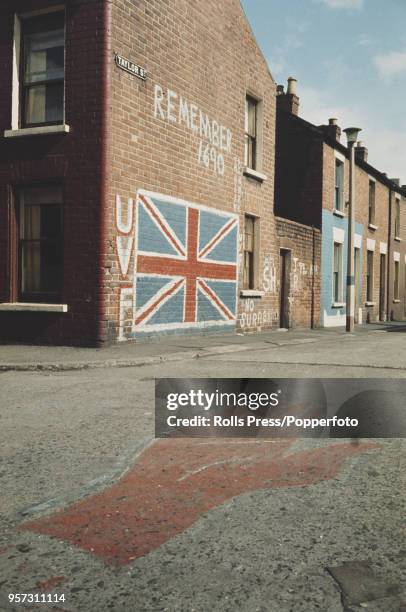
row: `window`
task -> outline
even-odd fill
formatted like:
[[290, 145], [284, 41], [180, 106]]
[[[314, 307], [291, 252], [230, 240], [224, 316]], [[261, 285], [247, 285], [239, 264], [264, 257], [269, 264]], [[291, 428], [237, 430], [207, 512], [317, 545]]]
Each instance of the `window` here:
[[367, 252], [367, 262], [366, 295], [367, 302], [373, 302], [373, 279], [374, 257], [374, 252], [369, 250]]
[[45, 187], [34, 187], [22, 189], [19, 194], [19, 300], [29, 302], [56, 302], [60, 296], [62, 284], [62, 253], [63, 247], [62, 224], [62, 189], [58, 186], [49, 186]]
[[394, 300], [399, 300], [399, 270], [400, 266], [399, 261], [395, 261], [394, 264]]
[[396, 199], [395, 202], [395, 222], [394, 231], [395, 237], [400, 237], [400, 200]]
[[257, 227], [258, 219], [252, 216], [247, 215], [245, 216], [244, 237], [244, 248], [243, 289], [255, 289], [255, 267], [256, 243], [255, 236]]
[[339, 243], [334, 243], [334, 251], [333, 274], [333, 299], [335, 303], [341, 303], [343, 299], [343, 245]]
[[376, 191], [375, 182], [370, 180], [369, 183], [369, 202], [368, 219], [368, 223], [373, 225], [375, 222], [375, 197]]
[[246, 96], [245, 130], [245, 166], [256, 171], [257, 167], [257, 132], [258, 110], [258, 101], [250, 96]]
[[20, 77], [21, 89], [21, 114], [20, 119], [21, 127], [28, 127], [60, 124], [64, 121], [64, 13], [52, 13], [41, 16], [22, 20], [22, 26], [21, 73]]
[[344, 187], [344, 163], [336, 158], [335, 167], [335, 209], [339, 211], [343, 211]]

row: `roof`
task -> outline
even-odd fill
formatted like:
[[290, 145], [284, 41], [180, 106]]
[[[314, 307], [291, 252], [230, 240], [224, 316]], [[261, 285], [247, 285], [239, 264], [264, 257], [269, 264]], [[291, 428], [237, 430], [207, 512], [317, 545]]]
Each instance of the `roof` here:
[[[330, 138], [323, 128], [324, 126], [317, 126], [309, 122], [298, 116], [281, 109], [281, 111], [290, 116], [292, 120], [298, 122], [306, 129], [312, 132], [328, 145], [337, 150], [348, 158], [349, 158], [349, 150], [346, 146], [334, 139]], [[356, 165], [393, 191], [398, 193], [406, 199], [406, 188], [398, 185], [385, 174], [367, 162], [356, 158], [355, 161]]]

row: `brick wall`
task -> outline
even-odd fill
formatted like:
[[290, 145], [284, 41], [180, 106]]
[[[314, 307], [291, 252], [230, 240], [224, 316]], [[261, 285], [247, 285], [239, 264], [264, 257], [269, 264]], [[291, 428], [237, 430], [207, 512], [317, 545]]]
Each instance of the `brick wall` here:
[[11, 286], [11, 254], [14, 228], [10, 226], [16, 210], [15, 191], [19, 186], [55, 180], [63, 184], [64, 194], [63, 216], [64, 234], [64, 273], [62, 301], [70, 306], [67, 314], [59, 314], [18, 312], [14, 313], [0, 312], [0, 340], [15, 341], [71, 344], [93, 344], [97, 341], [100, 299], [99, 288], [99, 242], [101, 221], [100, 186], [102, 103], [102, 48], [104, 36], [103, 17], [104, 0], [71, 0], [66, 6], [66, 122], [70, 127], [70, 134], [38, 135], [30, 137], [4, 138], [3, 132], [11, 128], [13, 28], [15, 13], [21, 14], [55, 5], [60, 5], [60, 1], [38, 0], [4, 0], [0, 7], [0, 58], [2, 77], [0, 92], [0, 302], [16, 301]]
[[[240, 289], [243, 220], [245, 211], [259, 217], [260, 237], [256, 289], [263, 289], [265, 268], [270, 257], [277, 260], [275, 225], [273, 216], [275, 101], [275, 86], [237, 0], [226, 0], [221, 3], [211, 0], [203, 4], [182, 0], [166, 2], [114, 0], [113, 13], [109, 130], [109, 189], [104, 289], [106, 296], [106, 318], [105, 341], [126, 340], [148, 333], [166, 333], [194, 331], [196, 326], [183, 324], [179, 303], [184, 287], [162, 286], [163, 281], [142, 277], [147, 266], [139, 247], [142, 224], [148, 225], [145, 198], [168, 223], [170, 233], [178, 221], [179, 255], [185, 245], [182, 236], [184, 219], [193, 209], [202, 221], [206, 208], [205, 227], [207, 237], [216, 225], [236, 215], [240, 224], [234, 262], [238, 267]], [[225, 285], [216, 291], [234, 316], [231, 327], [240, 326], [246, 331], [267, 328], [277, 323], [278, 298], [276, 292], [253, 298], [241, 298], [238, 290], [238, 304], [233, 306], [229, 287]], [[263, 161], [261, 170], [268, 178], [263, 182], [243, 176], [245, 98], [248, 91], [263, 102]], [[114, 51], [148, 70], [148, 80], [143, 81], [119, 69], [113, 62]], [[196, 316], [200, 331], [222, 329], [221, 315], [213, 326], [207, 294], [202, 299], [202, 311]], [[154, 231], [156, 239], [142, 243], [150, 256], [153, 250], [171, 252], [166, 239]], [[154, 283], [157, 292], [173, 291], [165, 307], [154, 305]], [[211, 121], [212, 143], [204, 129], [200, 130], [200, 112]], [[162, 275], [181, 270], [176, 263], [170, 262], [167, 267], [154, 268]], [[219, 136], [214, 136], [213, 120], [219, 127]], [[116, 215], [117, 195], [119, 199], [119, 220]], [[230, 235], [231, 252], [235, 252], [233, 239]], [[151, 310], [146, 312], [149, 297]]]
[[[388, 275], [388, 315], [391, 320], [406, 320], [406, 198], [400, 197], [400, 236], [395, 238], [395, 222], [396, 208], [395, 204], [398, 194], [391, 192], [391, 219], [389, 231], [389, 253], [388, 258], [389, 262]], [[395, 269], [395, 260], [399, 260], [399, 299], [396, 299], [394, 293]], [[400, 237], [400, 241], [395, 239]]]
[[[276, 147], [275, 180], [275, 214], [306, 225], [312, 225], [321, 228], [321, 221], [322, 175], [322, 138], [320, 133], [310, 124], [278, 107], [277, 112]], [[283, 96], [278, 96], [277, 101], [282, 100]]]
[[289, 327], [318, 327], [320, 323], [320, 276], [321, 254], [321, 235], [320, 230], [281, 218], [276, 218], [279, 247], [289, 252], [290, 265], [288, 284]]

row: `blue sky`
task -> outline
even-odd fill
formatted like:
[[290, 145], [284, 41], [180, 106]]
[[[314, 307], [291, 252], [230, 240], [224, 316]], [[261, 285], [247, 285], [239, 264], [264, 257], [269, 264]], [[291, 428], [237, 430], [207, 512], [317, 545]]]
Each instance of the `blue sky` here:
[[298, 79], [298, 93], [301, 102], [300, 115], [315, 124], [327, 123], [330, 117], [337, 117], [342, 128], [354, 125], [363, 128], [359, 138], [369, 148], [369, 162], [391, 177], [398, 177], [406, 184], [406, 0], [242, 0], [242, 4], [277, 84], [285, 84], [290, 75]]

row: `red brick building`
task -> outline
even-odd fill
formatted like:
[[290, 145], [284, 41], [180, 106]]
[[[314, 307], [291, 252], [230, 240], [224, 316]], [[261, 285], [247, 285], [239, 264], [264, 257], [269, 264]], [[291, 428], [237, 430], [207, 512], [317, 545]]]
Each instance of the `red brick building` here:
[[[336, 119], [330, 119], [329, 125], [315, 126], [298, 116], [299, 106], [295, 80], [290, 78], [287, 92], [282, 86], [278, 86], [277, 107], [275, 206], [276, 215], [311, 228], [317, 228], [321, 233], [321, 246], [316, 263], [321, 273], [320, 292], [320, 325], [328, 327], [346, 325], [346, 291], [349, 182], [349, 151], [341, 142], [341, 131]], [[355, 303], [355, 323], [373, 322], [391, 319], [401, 320], [405, 318], [406, 282], [405, 240], [406, 204], [406, 189], [399, 185], [399, 180], [389, 178], [368, 163], [368, 150], [359, 142], [355, 150]]]
[[0, 59], [3, 73], [0, 107], [0, 340], [85, 345], [98, 345], [155, 334], [242, 329], [252, 332], [279, 324], [279, 251], [273, 214], [276, 87], [237, 0], [209, 1], [203, 5], [188, 1], [68, 0], [5, 0], [0, 7]]

